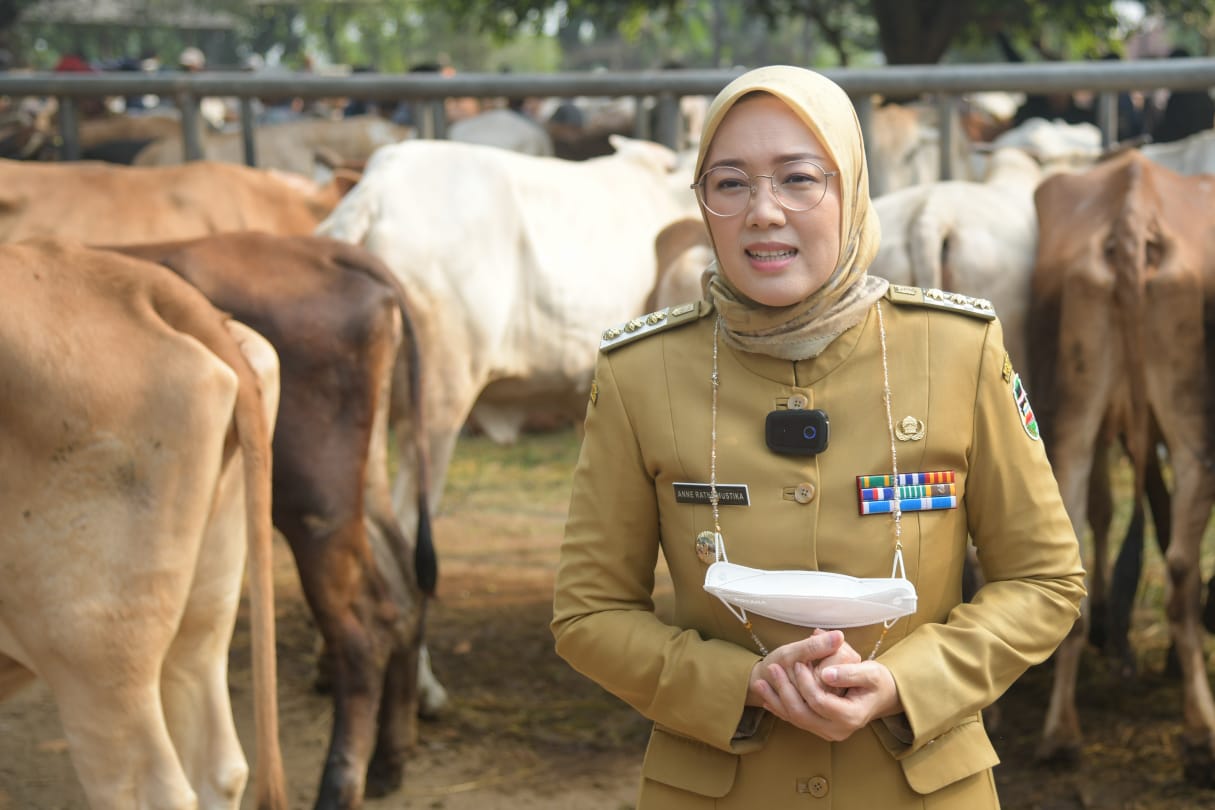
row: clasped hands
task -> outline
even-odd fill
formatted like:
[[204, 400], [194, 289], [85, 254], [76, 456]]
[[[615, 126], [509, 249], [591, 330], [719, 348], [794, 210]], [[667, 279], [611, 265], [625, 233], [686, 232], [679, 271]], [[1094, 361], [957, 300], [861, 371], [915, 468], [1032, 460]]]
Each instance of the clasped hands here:
[[864, 660], [845, 640], [842, 631], [817, 629], [809, 637], [777, 648], [756, 664], [751, 673], [747, 701], [748, 705], [758, 705], [789, 723], [831, 741], [842, 741], [875, 719], [899, 713], [903, 710], [893, 676], [886, 666], [874, 660]]

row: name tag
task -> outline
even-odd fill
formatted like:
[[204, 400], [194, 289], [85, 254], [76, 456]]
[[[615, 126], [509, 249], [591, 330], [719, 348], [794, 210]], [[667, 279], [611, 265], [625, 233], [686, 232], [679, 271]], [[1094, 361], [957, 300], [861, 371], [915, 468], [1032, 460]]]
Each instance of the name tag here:
[[[710, 505], [710, 485], [706, 483], [697, 483], [675, 482], [673, 486], [677, 503]], [[719, 506], [749, 506], [749, 492], [746, 484], [716, 484]]]

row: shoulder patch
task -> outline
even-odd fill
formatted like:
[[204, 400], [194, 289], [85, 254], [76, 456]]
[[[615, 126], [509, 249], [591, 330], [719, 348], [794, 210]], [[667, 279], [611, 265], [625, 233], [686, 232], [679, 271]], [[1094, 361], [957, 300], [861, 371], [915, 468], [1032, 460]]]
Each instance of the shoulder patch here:
[[989, 300], [946, 291], [890, 284], [885, 297], [893, 303], [925, 306], [969, 315], [991, 321], [997, 316], [994, 308]]
[[675, 326], [694, 321], [712, 310], [712, 305], [706, 301], [698, 301], [665, 308], [633, 319], [623, 324], [609, 328], [602, 333], [600, 351], [608, 351], [642, 337], [660, 332]]

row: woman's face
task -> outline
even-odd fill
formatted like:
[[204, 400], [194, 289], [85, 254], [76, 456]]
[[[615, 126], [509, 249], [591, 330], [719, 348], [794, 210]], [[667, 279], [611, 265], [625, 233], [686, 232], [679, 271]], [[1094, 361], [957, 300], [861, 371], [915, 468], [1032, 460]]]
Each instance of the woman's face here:
[[718, 166], [733, 166], [752, 176], [756, 191], [741, 212], [727, 217], [705, 212], [722, 272], [737, 290], [755, 302], [772, 307], [790, 306], [808, 297], [830, 277], [839, 260], [841, 206], [839, 176], [828, 176], [826, 194], [818, 205], [807, 211], [789, 211], [776, 200], [769, 180], [754, 176], [779, 174], [785, 164], [800, 160], [812, 160], [828, 172], [837, 171], [820, 141], [786, 104], [772, 95], [762, 94], [740, 100], [724, 116], [706, 153], [702, 174]]

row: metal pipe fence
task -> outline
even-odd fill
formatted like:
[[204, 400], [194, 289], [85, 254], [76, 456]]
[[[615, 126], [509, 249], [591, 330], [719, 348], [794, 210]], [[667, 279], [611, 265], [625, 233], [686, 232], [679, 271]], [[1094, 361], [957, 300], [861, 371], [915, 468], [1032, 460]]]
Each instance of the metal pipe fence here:
[[[199, 99], [209, 96], [240, 98], [247, 162], [254, 163], [252, 100], [260, 97], [309, 99], [333, 97], [417, 102], [431, 111], [430, 128], [441, 138], [442, 100], [453, 97], [619, 97], [654, 98], [658, 112], [654, 139], [672, 146], [677, 130], [679, 97], [690, 95], [713, 95], [743, 71], [739, 70], [682, 70], [539, 74], [363, 74], [340, 76], [301, 74], [279, 75], [221, 72], [162, 75], [111, 73], [82, 75], [50, 73], [0, 74], [0, 95], [55, 97], [60, 103], [64, 157], [79, 157], [77, 105], [80, 99], [151, 94], [175, 99], [182, 112], [183, 147], [187, 159], [197, 159], [202, 153], [196, 110]], [[1207, 89], [1215, 85], [1215, 58], [1184, 58], [1155, 60], [1014, 64], [956, 64], [823, 69], [857, 101], [863, 128], [869, 133], [871, 95], [891, 97], [934, 96], [946, 115], [962, 94], [984, 91], [1039, 93], [1086, 91], [1099, 92], [1099, 121], [1106, 145], [1113, 141], [1116, 93], [1129, 90]], [[949, 127], [941, 127], [942, 167], [948, 167]], [[637, 135], [651, 136], [640, 121]]]

